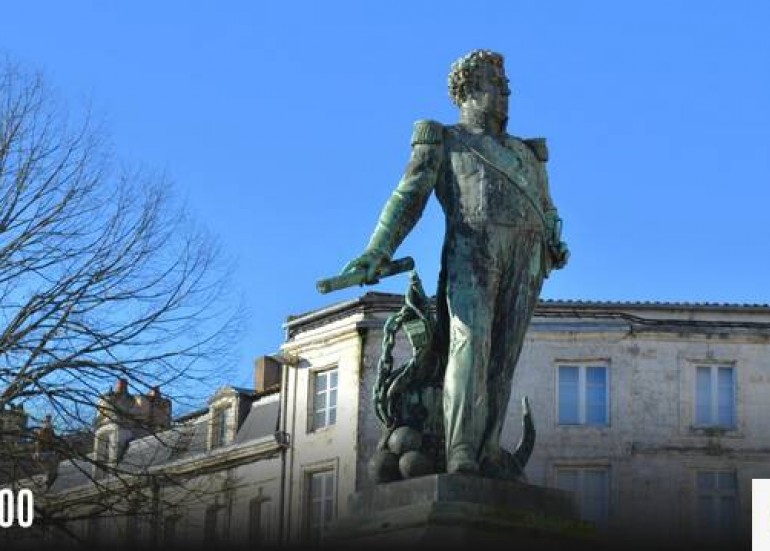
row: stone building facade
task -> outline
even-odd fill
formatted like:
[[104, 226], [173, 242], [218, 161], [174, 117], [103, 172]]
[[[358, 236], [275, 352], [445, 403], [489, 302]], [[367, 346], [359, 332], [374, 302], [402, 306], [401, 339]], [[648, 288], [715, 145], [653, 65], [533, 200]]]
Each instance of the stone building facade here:
[[[521, 434], [521, 398], [528, 395], [538, 436], [526, 473], [527, 482], [574, 491], [583, 517], [595, 523], [603, 535], [623, 539], [733, 541], [749, 538], [752, 478], [770, 478], [770, 305], [736, 305], [543, 301], [537, 308], [516, 373], [502, 442], [512, 449]], [[380, 437], [380, 428], [371, 407], [371, 390], [380, 353], [384, 320], [403, 305], [400, 295], [371, 293], [288, 319], [281, 353], [258, 361], [254, 389], [223, 388], [217, 391], [206, 408], [177, 420], [158, 433], [129, 440], [117, 461], [137, 464], [137, 472], [166, 472], [173, 483], [139, 490], [145, 499], [124, 515], [84, 518], [74, 529], [86, 538], [96, 536], [105, 542], [117, 537], [150, 542], [301, 543], [316, 539], [333, 519], [349, 514], [348, 497], [370, 485], [366, 467]], [[86, 508], [93, 483], [75, 464], [63, 463], [46, 497]], [[402, 362], [411, 351], [405, 339], [398, 339], [393, 353]]]
[[[521, 435], [521, 399], [527, 394], [537, 430], [535, 449], [525, 472], [530, 483], [575, 491], [583, 518], [593, 521], [607, 537], [659, 540], [733, 541], [749, 537], [751, 518], [751, 479], [770, 478], [770, 306], [738, 305], [543, 301], [536, 310], [516, 372], [503, 441], [512, 450]], [[381, 433], [370, 405], [377, 361], [380, 355], [383, 321], [402, 305], [399, 296], [371, 293], [363, 297], [288, 320], [284, 352], [300, 361], [289, 369], [292, 429], [293, 495], [301, 496], [317, 470], [325, 470], [339, 482], [333, 509], [337, 515], [347, 515], [347, 495], [368, 485], [367, 462], [375, 449]], [[337, 371], [337, 425], [315, 428], [313, 418], [325, 405], [315, 381]], [[294, 503], [295, 535], [314, 523], [312, 505], [299, 496]], [[405, 339], [400, 339], [393, 355], [403, 360], [411, 351]]]

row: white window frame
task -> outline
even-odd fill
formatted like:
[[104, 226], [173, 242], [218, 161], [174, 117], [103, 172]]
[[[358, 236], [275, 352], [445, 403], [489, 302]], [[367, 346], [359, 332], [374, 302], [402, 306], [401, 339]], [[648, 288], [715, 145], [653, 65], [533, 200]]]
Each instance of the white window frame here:
[[147, 507], [148, 502], [141, 498], [137, 498], [135, 501], [129, 502], [124, 522], [125, 538], [127, 547], [138, 546], [149, 543], [153, 539], [156, 526], [155, 522], [156, 518]]
[[[334, 426], [337, 422], [337, 412], [339, 400], [339, 379], [340, 375], [338, 367], [334, 366], [329, 368], [317, 370], [311, 373], [310, 382], [310, 388], [309, 429], [311, 432]], [[322, 390], [318, 390], [319, 377], [326, 377], [326, 385]], [[324, 395], [325, 402], [323, 407], [319, 406], [319, 396]], [[336, 374], [336, 386], [331, 386], [332, 374]], [[316, 421], [316, 415], [320, 413], [324, 415], [321, 422]], [[330, 405], [332, 394], [334, 397], [334, 405]]]
[[[739, 529], [740, 504], [739, 497], [739, 488], [736, 470], [701, 469], [695, 472], [695, 517], [698, 534], [705, 539], [712, 539], [729, 538], [735, 536]], [[719, 523], [724, 521], [721, 502], [726, 497], [732, 498], [733, 504], [733, 518], [729, 520], [727, 528]], [[699, 485], [700, 475], [710, 475], [716, 478], [716, 488], [707, 490], [702, 489]], [[707, 498], [712, 502], [710, 506], [712, 510], [708, 519], [700, 518], [700, 502], [701, 498]], [[734, 487], [726, 489], [719, 486], [723, 476], [731, 476]]]
[[[561, 427], [579, 426], [604, 427], [610, 427], [610, 403], [611, 373], [607, 362], [594, 362], [561, 361], [556, 364], [556, 386], [555, 390], [556, 396], [556, 424]], [[589, 368], [600, 368], [605, 370], [605, 410], [604, 415], [605, 419], [604, 423], [587, 423], [587, 378], [586, 373]], [[569, 367], [578, 369], [578, 419], [577, 423], [565, 423], [561, 421], [561, 367]]]
[[218, 405], [211, 408], [210, 439], [210, 444], [209, 449], [214, 449], [226, 446], [231, 443], [232, 439], [231, 434], [231, 426], [233, 406], [230, 402], [225, 404]]
[[[562, 489], [559, 483], [559, 475], [571, 471], [577, 473], [577, 488], [574, 492], [581, 519], [595, 522], [598, 528], [606, 529], [609, 524], [609, 520], [611, 516], [611, 488], [612, 484], [610, 467], [606, 465], [573, 465], [566, 464], [554, 466], [554, 487]], [[606, 514], [602, 519], [591, 519], [586, 515], [588, 499], [586, 489], [586, 473], [590, 472], [600, 472], [605, 475], [606, 481], [604, 500], [604, 507]]]
[[[336, 518], [338, 481], [337, 470], [333, 467], [305, 470], [305, 523], [305, 539], [312, 541], [317, 541], [317, 536], [322, 535], [328, 523]], [[314, 481], [317, 477], [327, 477], [321, 480], [320, 497], [313, 497]], [[320, 505], [320, 517], [316, 523], [313, 513], [314, 505], [317, 501]], [[330, 511], [330, 520], [326, 520], [326, 511]], [[329, 480], [331, 481], [331, 489], [328, 488]]]
[[165, 545], [169, 545], [173, 546], [179, 544], [178, 538], [180, 537], [181, 533], [179, 529], [181, 525], [182, 518], [183, 518], [181, 514], [177, 512], [165, 515], [162, 519], [162, 538], [158, 539]]
[[103, 526], [102, 517], [98, 515], [102, 511], [96, 510], [91, 513], [93, 516], [87, 520], [87, 529], [86, 538], [90, 545], [97, 545], [102, 536], [102, 530]]
[[223, 537], [221, 523], [221, 514], [224, 507], [217, 503], [206, 505], [204, 510], [203, 529], [203, 542], [206, 544], [215, 544], [219, 543], [224, 539]]
[[[735, 365], [724, 363], [697, 363], [694, 365], [693, 380], [693, 392], [692, 413], [693, 427], [697, 429], [709, 429], [736, 430], [738, 425], [737, 396], [737, 370]], [[732, 425], [727, 425], [721, 424], [719, 420], [719, 403], [720, 391], [718, 381], [718, 374], [720, 369], [729, 369], [732, 374], [732, 387], [731, 391], [732, 413]], [[699, 422], [698, 415], [699, 392], [698, 387], [698, 373], [700, 369], [710, 369], [710, 418], [708, 422]]]
[[270, 497], [263, 494], [263, 489], [260, 487], [256, 496], [249, 500], [248, 513], [248, 525], [249, 543], [254, 544], [265, 543], [269, 538], [269, 508], [271, 500]]

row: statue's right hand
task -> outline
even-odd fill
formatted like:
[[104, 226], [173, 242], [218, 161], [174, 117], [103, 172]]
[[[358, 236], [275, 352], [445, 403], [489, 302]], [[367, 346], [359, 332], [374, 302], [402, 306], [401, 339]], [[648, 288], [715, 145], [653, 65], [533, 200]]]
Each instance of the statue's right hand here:
[[386, 264], [389, 260], [388, 256], [378, 251], [367, 251], [344, 266], [341, 272], [343, 274], [361, 270], [365, 271], [365, 283], [370, 284], [376, 283], [378, 279], [377, 274], [381, 267]]

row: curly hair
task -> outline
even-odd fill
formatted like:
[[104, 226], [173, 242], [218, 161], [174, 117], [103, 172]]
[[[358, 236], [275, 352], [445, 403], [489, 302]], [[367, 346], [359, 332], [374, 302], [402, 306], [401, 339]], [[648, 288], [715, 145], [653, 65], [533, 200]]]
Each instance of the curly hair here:
[[479, 86], [479, 69], [485, 65], [491, 65], [497, 67], [502, 67], [504, 62], [503, 55], [489, 50], [479, 50], [481, 49], [470, 52], [457, 60], [452, 65], [448, 80], [449, 88], [449, 94], [454, 104], [460, 106], [465, 100], [473, 89]]

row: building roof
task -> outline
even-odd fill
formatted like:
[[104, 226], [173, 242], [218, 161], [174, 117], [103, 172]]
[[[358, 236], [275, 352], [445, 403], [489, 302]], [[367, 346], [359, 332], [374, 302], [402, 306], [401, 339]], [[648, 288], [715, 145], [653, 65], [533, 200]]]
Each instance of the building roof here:
[[[122, 473], [137, 473], [198, 456], [203, 456], [209, 452], [208, 445], [209, 416], [205, 415], [192, 416], [188, 414], [182, 422], [178, 422], [167, 430], [130, 441], [120, 456], [118, 467]], [[254, 401], [230, 446], [237, 446], [260, 440], [275, 435], [278, 423], [280, 402], [275, 395], [267, 395]], [[57, 475], [51, 487], [53, 493], [71, 489], [90, 483], [93, 479], [93, 463], [86, 458], [63, 461], [59, 463]], [[228, 446], [222, 446], [216, 451], [225, 450]]]
[[[611, 317], [625, 317], [632, 321], [643, 323], [646, 316], [654, 316], [654, 324], [661, 325], [660, 314], [678, 313], [677, 319], [671, 320], [677, 324], [688, 323], [695, 325], [706, 323], [717, 323], [724, 325], [770, 327], [770, 304], [757, 303], [753, 304], [698, 302], [567, 300], [560, 299], [540, 299], [535, 311], [535, 317], [562, 317], [566, 315], [577, 317], [596, 317], [605, 313]], [[358, 313], [395, 312], [404, 304], [403, 295], [370, 291], [357, 298], [340, 302], [302, 314], [289, 316], [284, 325], [290, 338], [298, 332], [316, 327]], [[750, 322], [745, 319], [728, 320], [722, 316], [735, 315], [767, 316], [767, 321]], [[682, 318], [681, 314], [698, 314], [705, 319], [692, 319]], [[635, 316], [628, 312], [640, 313]]]
[[658, 301], [612, 301], [590, 300], [550, 299], [540, 299], [538, 308], [547, 308], [553, 306], [561, 306], [595, 308], [639, 308], [662, 309], [729, 310], [757, 310], [770, 313], [770, 304], [764, 303], [728, 303], [706, 302], [680, 302]]
[[73, 459], [59, 463], [56, 477], [50, 489], [51, 492], [56, 493], [64, 490], [83, 485], [92, 479], [93, 466], [90, 462], [84, 459]]
[[280, 403], [278, 399], [264, 404], [255, 403], [239, 430], [235, 438], [235, 443], [239, 443], [262, 438], [272, 435], [278, 430], [279, 412]]

